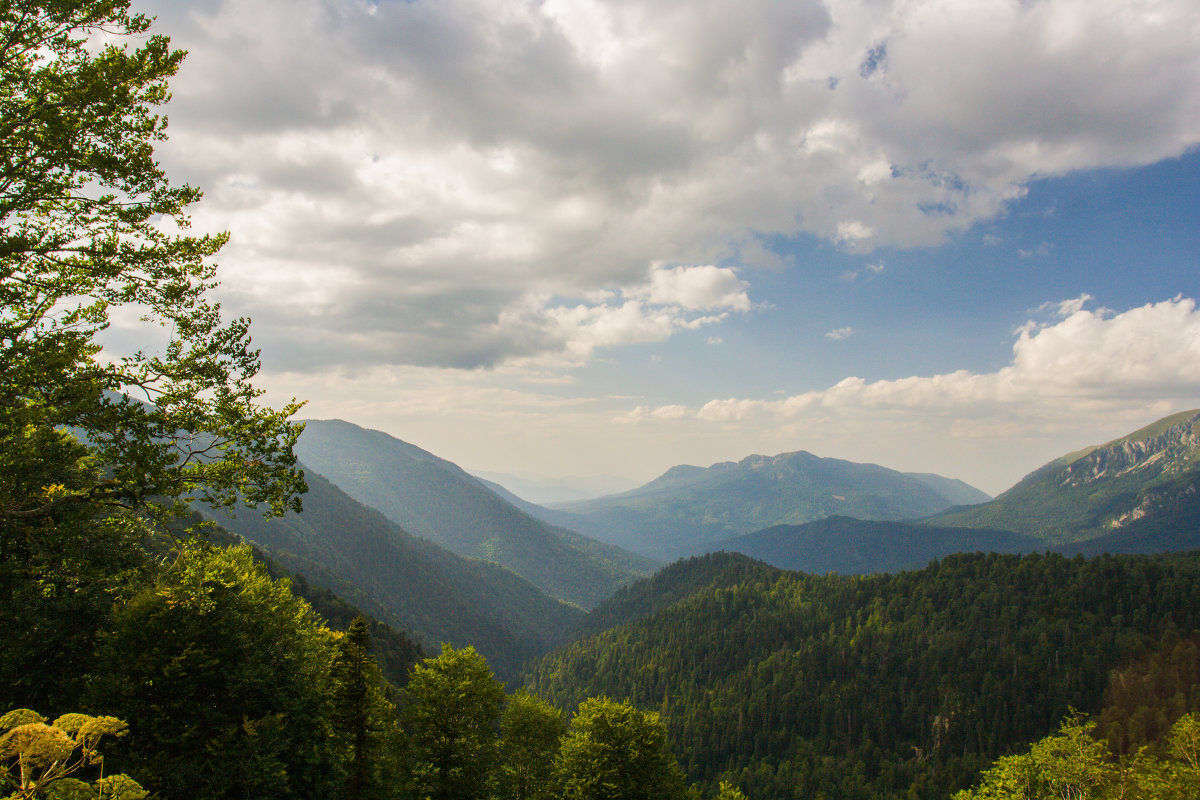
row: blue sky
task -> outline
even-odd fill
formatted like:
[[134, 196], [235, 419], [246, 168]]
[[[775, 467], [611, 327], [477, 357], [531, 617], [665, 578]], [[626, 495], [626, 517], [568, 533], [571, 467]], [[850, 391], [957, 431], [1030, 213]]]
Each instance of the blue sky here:
[[[1200, 254], [1200, 20], [1191, 1], [864, 0], [707, 2], [452, 0], [366, 3], [354, 0], [136, 0], [189, 55], [172, 88], [170, 140], [159, 151], [168, 173], [207, 191], [193, 216], [197, 229], [231, 231], [221, 270], [224, 309], [252, 317], [270, 400], [308, 399], [308, 417], [337, 417], [384, 430], [471, 469], [556, 476], [609, 474], [643, 482], [677, 463], [699, 464], [797, 450], [961, 478], [995, 494], [1054, 456], [1117, 436], [1171, 412], [1200, 405], [1200, 314], [1194, 310]], [[113, 330], [114, 348], [138, 335], [133, 320]]]

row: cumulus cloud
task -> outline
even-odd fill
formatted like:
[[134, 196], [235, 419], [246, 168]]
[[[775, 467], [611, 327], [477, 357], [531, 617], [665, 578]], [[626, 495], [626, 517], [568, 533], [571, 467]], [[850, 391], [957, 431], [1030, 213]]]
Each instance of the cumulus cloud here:
[[[1096, 167], [1146, 164], [1181, 153], [1200, 139], [1200, 21], [1190, 0], [1047, 0], [778, 2], [771, 0], [714, 3], [464, 0], [401, 2], [397, 0], [136, 0], [190, 56], [172, 86], [171, 139], [160, 152], [170, 174], [207, 190], [194, 220], [201, 229], [231, 229], [234, 240], [222, 257], [226, 307], [253, 316], [261, 343], [295, 353], [290, 365], [348, 359], [367, 363], [488, 366], [656, 337], [749, 308], [745, 286], [713, 264], [773, 265], [768, 237], [812, 234], [856, 251], [931, 244], [1001, 212], [1032, 178]], [[579, 298], [623, 286], [620, 303], [533, 308], [536, 298]]]
[[715, 399], [698, 405], [645, 406], [615, 416], [628, 427], [665, 439], [724, 443], [726, 458], [743, 456], [749, 447], [768, 454], [797, 449], [917, 471], [932, 471], [966, 479], [994, 493], [1009, 487], [1020, 475], [1068, 451], [1119, 436], [1165, 415], [1200, 405], [1200, 315], [1194, 299], [1181, 297], [1119, 312], [1086, 308], [1089, 298], [1082, 296], [1037, 310], [1053, 316], [1028, 322], [1015, 331], [1010, 363], [992, 372], [956, 371], [942, 374], [870, 381], [853, 375], [825, 388], [784, 397]]
[[843, 327], [825, 332], [825, 338], [835, 341], [842, 341], [851, 337], [855, 332], [852, 327]]
[[653, 304], [676, 305], [687, 310], [701, 310], [728, 309], [747, 311], [751, 306], [745, 282], [738, 279], [735, 270], [708, 265], [698, 266], [654, 269], [651, 273], [649, 287], [637, 293]]
[[[955, 420], [964, 430], [985, 420], [1023, 420], [1030, 429], [1048, 420], [1060, 422], [1080, 415], [1105, 413], [1200, 398], [1200, 316], [1194, 299], [1179, 297], [1117, 313], [1106, 309], [1086, 310], [1087, 295], [1057, 304], [1056, 319], [1046, 322], [1031, 321], [1017, 330], [1011, 363], [992, 373], [977, 373], [965, 370], [931, 376], [914, 376], [893, 380], [870, 381], [850, 376], [827, 388], [778, 399], [716, 399], [692, 410], [691, 418], [711, 422], [733, 423], [754, 420], [789, 421], [841, 417], [849, 419], [892, 414], [913, 418]], [[672, 405], [672, 418], [679, 418], [678, 408]], [[652, 408], [638, 416], [654, 416]]]

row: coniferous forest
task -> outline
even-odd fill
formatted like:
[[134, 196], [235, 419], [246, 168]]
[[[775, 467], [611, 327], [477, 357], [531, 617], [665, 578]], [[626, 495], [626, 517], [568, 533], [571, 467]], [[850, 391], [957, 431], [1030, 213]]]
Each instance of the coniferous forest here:
[[[0, 1], [0, 294], [0, 796], [12, 799], [215, 800], [219, 798], [592, 800], [1143, 797], [1195, 798], [1200, 787], [1200, 553], [1124, 556], [954, 554], [916, 570], [861, 577], [784, 571], [733, 553], [685, 559], [621, 589], [590, 612], [539, 593], [515, 574], [474, 561], [466, 571], [489, 592], [519, 585], [526, 618], [551, 616], [556, 640], [524, 645], [535, 657], [505, 666], [507, 686], [469, 640], [428, 648], [407, 632], [374, 615], [293, 566], [320, 563], [292, 548], [315, 530], [296, 525], [261, 547], [207, 521], [197, 509], [278, 517], [301, 510], [307, 483], [295, 456], [297, 401], [275, 410], [262, 403], [247, 319], [225, 319], [211, 294], [223, 235], [191, 235], [187, 213], [200, 191], [170, 182], [153, 153], [167, 133], [162, 107], [184, 56], [125, 0]], [[118, 309], [135, 310], [165, 345], [116, 357], [102, 353], [101, 337]], [[607, 582], [628, 579], [645, 562], [570, 534], [571, 557]], [[544, 580], [596, 601], [594, 580], [555, 574]], [[430, 596], [413, 619], [471, 611]], [[372, 517], [380, 554], [399, 534]], [[477, 634], [488, 643], [514, 638], [508, 629]], [[391, 585], [387, 594], [401, 606], [412, 593]]]

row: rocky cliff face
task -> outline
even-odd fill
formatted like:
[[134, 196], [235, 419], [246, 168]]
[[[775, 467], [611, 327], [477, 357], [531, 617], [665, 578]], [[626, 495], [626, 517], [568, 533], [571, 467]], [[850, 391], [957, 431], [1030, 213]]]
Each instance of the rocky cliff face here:
[[1099, 447], [1069, 464], [1062, 472], [1061, 486], [1078, 486], [1102, 480], [1109, 480], [1133, 473], [1141, 473], [1143, 478], [1167, 477], [1182, 473], [1195, 467], [1200, 446], [1200, 413], [1192, 413], [1161, 430], [1142, 437], [1136, 434]]
[[1062, 471], [1060, 485], [1064, 487], [1082, 487], [1107, 481], [1126, 479], [1142, 482], [1143, 487], [1130, 506], [1113, 514], [1105, 523], [1107, 528], [1116, 529], [1174, 507], [1183, 499], [1197, 493], [1197, 481], [1185, 477], [1200, 466], [1200, 413], [1191, 412], [1165, 420], [1161, 424], [1095, 449], [1070, 463]]

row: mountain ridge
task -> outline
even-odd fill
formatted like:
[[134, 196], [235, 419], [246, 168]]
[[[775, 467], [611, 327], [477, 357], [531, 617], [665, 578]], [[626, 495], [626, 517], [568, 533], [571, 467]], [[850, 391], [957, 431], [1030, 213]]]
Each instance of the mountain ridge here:
[[228, 530], [254, 543], [290, 572], [302, 574], [309, 583], [332, 591], [392, 626], [414, 636], [425, 649], [434, 653], [442, 642], [476, 646], [500, 674], [512, 677], [524, 661], [554, 644], [583, 614], [578, 608], [552, 598], [510, 570], [487, 562], [462, 558], [401, 528], [378, 511], [354, 500], [315, 470], [303, 464], [309, 488], [302, 513], [288, 512], [280, 517], [266, 518], [253, 509], [238, 508], [235, 516], [221, 510], [207, 509], [204, 513]]
[[648, 573], [656, 564], [606, 543], [589, 541], [577, 531], [560, 529], [527, 513], [457, 465], [381, 431], [370, 430], [342, 420], [309, 420], [295, 448], [299, 457], [357, 501], [377, 510], [396, 524], [463, 557], [487, 560], [513, 571], [551, 595], [587, 609], [606, 598], [621, 585]]
[[968, 509], [955, 509], [930, 516], [925, 522], [935, 525], [1003, 528], [1039, 538], [1052, 545], [1080, 542], [1104, 536], [1145, 517], [1172, 507], [1175, 501], [1200, 489], [1200, 410], [1190, 410], [1170, 415], [1112, 441], [1071, 452], [1037, 469], [989, 503]]
[[636, 490], [586, 501], [554, 504], [535, 513], [544, 520], [658, 559], [667, 560], [703, 552], [717, 542], [775, 525], [801, 524], [836, 515], [873, 519], [913, 519], [927, 516], [970, 499], [988, 497], [960, 481], [927, 474], [907, 474], [881, 466], [820, 457], [804, 450], [769, 456], [754, 454], [736, 462], [719, 462], [707, 468], [679, 464]]

